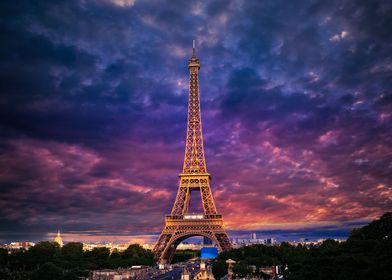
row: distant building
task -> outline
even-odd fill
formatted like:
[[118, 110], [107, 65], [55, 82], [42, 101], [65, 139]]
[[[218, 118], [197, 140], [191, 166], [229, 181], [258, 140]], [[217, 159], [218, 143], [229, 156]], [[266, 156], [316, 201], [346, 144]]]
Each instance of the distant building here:
[[116, 251], [115, 250], [120, 252], [124, 251], [128, 248], [130, 244], [126, 243], [127, 244], [122, 244], [104, 243], [83, 243], [83, 250], [86, 251], [90, 251], [96, 248], [107, 248], [111, 251], [110, 252]]
[[12, 242], [1, 247], [6, 249], [10, 251], [27, 250], [31, 247], [35, 245], [35, 243], [31, 242], [20, 241], [18, 242]]
[[231, 240], [232, 243], [234, 248], [239, 248], [244, 246], [248, 246], [260, 244], [265, 245], [274, 245], [278, 244], [278, 243], [275, 238], [268, 238], [264, 239], [258, 238], [257, 237], [255, 233], [250, 235], [251, 238], [249, 239], [243, 239], [235, 238]]
[[273, 245], [277, 244], [277, 243], [276, 239], [272, 238], [267, 238], [266, 241], [266, 245]]
[[287, 270], [287, 264], [286, 267], [285, 267], [281, 265], [277, 265], [275, 266], [271, 266], [261, 267], [259, 268], [259, 272], [263, 272], [263, 273], [268, 275], [273, 279], [281, 279], [284, 270]]
[[54, 242], [58, 243], [60, 246], [61, 247], [63, 246], [63, 242], [62, 238], [60, 234], [60, 230], [59, 229], [57, 235], [54, 239]]
[[251, 233], [250, 236], [251, 241], [252, 240], [257, 239], [256, 233]]
[[155, 244], [141, 244], [142, 247], [147, 250], [152, 250]]
[[181, 243], [177, 246], [177, 250], [200, 250], [203, 246], [203, 244], [196, 244], [181, 242], [183, 243]]
[[[83, 250], [86, 251], [90, 251], [96, 248], [108, 248], [110, 251], [111, 252], [115, 251], [122, 252], [126, 250], [132, 243], [102, 243], [98, 242], [96, 243], [83, 243]], [[147, 250], [152, 250], [154, 244], [139, 244], [141, 247]]]
[[165, 272], [160, 271], [154, 268], [145, 266], [135, 266], [125, 269], [108, 269], [91, 271], [89, 279], [94, 280], [118, 280], [149, 279], [153, 277], [157, 276]]
[[[286, 242], [294, 246], [299, 246], [299, 245], [303, 246], [307, 248], [309, 248], [313, 246], [319, 246], [325, 241], [329, 239], [319, 239], [316, 241], [309, 240], [308, 238], [302, 238], [298, 241], [290, 241]], [[341, 239], [331, 239], [333, 240], [340, 243], [345, 241]]]

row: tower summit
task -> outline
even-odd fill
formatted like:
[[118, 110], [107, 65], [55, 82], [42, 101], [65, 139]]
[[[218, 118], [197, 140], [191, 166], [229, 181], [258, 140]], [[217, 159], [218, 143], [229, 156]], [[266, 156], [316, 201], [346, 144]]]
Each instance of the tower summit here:
[[[188, 114], [186, 138], [184, 161], [182, 172], [179, 174], [180, 180], [177, 195], [170, 215], [166, 215], [165, 220], [165, 226], [158, 240], [153, 249], [156, 261], [160, 263], [167, 263], [171, 261], [178, 244], [189, 237], [200, 236], [212, 240], [221, 252], [232, 248], [227, 235], [223, 227], [223, 220], [222, 215], [218, 214], [214, 201], [210, 187], [210, 175], [207, 171], [204, 153], [204, 148], [202, 132], [202, 127], [198, 75], [200, 68], [200, 64], [199, 60], [196, 56], [195, 41], [193, 41], [192, 55], [188, 62], [188, 67], [190, 75], [190, 81], [188, 103]], [[200, 192], [203, 209], [203, 213], [188, 213], [191, 195], [193, 191]]]
[[202, 133], [202, 128], [200, 106], [200, 102], [198, 78], [198, 73], [200, 69], [200, 65], [199, 60], [196, 56], [195, 51], [195, 41], [193, 41], [193, 47], [192, 56], [188, 62], [188, 67], [190, 74], [190, 86], [188, 102], [188, 117], [186, 143], [183, 170], [183, 174], [190, 174], [195, 173], [202, 174], [207, 172], [204, 154], [204, 149]]

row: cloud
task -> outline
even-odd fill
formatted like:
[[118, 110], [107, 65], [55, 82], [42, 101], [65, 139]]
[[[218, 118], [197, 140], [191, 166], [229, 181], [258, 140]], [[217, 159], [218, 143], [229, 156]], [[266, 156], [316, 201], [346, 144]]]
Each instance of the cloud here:
[[112, 2], [116, 5], [123, 7], [131, 7], [135, 4], [135, 0], [112, 0], [114, 1], [110, 1]]
[[392, 140], [390, 75], [391, 63], [390, 5], [384, 1], [312, 1], [304, 1], [301, 5], [279, 1], [216, 1], [212, 2], [132, 1], [18, 1], [1, 3], [3, 14], [0, 25], [0, 77], [0, 239], [42, 239], [59, 228], [71, 237], [84, 236], [129, 236], [158, 234], [173, 203], [183, 159], [186, 126], [188, 85], [187, 61], [191, 52], [191, 41], [196, 38], [196, 52], [201, 61], [200, 88], [207, 165], [213, 179], [211, 185], [219, 211], [224, 215], [227, 228], [234, 234], [267, 229], [271, 233], [295, 235], [293, 231], [318, 235], [324, 232], [346, 234], [351, 227], [368, 221], [391, 209], [391, 144]]
[[333, 42], [337, 42], [344, 39], [345, 38], [350, 34], [346, 31], [342, 31], [342, 32], [339, 33], [341, 34], [336, 34], [329, 39], [329, 40]]

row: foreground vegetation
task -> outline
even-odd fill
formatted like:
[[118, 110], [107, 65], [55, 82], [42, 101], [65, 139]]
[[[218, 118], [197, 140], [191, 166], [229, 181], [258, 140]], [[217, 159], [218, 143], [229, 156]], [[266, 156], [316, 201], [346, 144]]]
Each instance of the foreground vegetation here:
[[110, 254], [109, 248], [96, 248], [91, 251], [83, 252], [83, 243], [68, 243], [61, 248], [55, 243], [43, 241], [26, 251], [21, 251], [10, 254], [4, 249], [0, 249], [0, 279], [7, 279], [24, 280], [28, 279], [35, 280], [76, 280], [80, 276], [88, 276], [89, 270], [109, 268], [128, 267], [135, 265], [154, 265], [152, 252], [144, 249], [140, 246], [136, 244], [131, 245], [123, 252], [114, 251]]
[[390, 280], [392, 276], [392, 213], [386, 213], [379, 219], [374, 221], [368, 225], [358, 229], [353, 230], [347, 241], [340, 243], [333, 240], [326, 240], [319, 246], [312, 246], [309, 248], [302, 246], [293, 246], [287, 243], [283, 243], [279, 246], [274, 246], [256, 245], [232, 250], [228, 252], [221, 253], [218, 258], [213, 264], [213, 271], [217, 279], [227, 273], [227, 267], [225, 261], [230, 258], [238, 262], [233, 271], [238, 275], [242, 276], [261, 273], [252, 273], [248, 267], [250, 265], [254, 265], [258, 268], [275, 265], [281, 265], [288, 268], [284, 273], [287, 280], [329, 280], [333, 279], [342, 280], [352, 280], [371, 279]]
[[[239, 276], [254, 274], [261, 274], [258, 268], [276, 265], [281, 265], [289, 269], [283, 271], [287, 280], [329, 280], [333, 279], [342, 280], [357, 280], [366, 279], [387, 280], [391, 279], [392, 271], [392, 213], [386, 213], [380, 218], [361, 228], [353, 230], [347, 241], [340, 243], [333, 240], [326, 240], [319, 246], [312, 246], [308, 248], [303, 246], [293, 246], [287, 243], [283, 243], [279, 246], [254, 245], [220, 253], [218, 258], [213, 262], [213, 272], [217, 280], [227, 273], [227, 266], [225, 262], [228, 258], [238, 261], [233, 271]], [[10, 254], [4, 249], [0, 249], [0, 279], [31, 280], [75, 280], [82, 276], [87, 276], [90, 270], [109, 268], [128, 267], [135, 265], [154, 265], [153, 255], [151, 251], [147, 250], [136, 244], [131, 245], [123, 252], [114, 251], [110, 254], [109, 248], [96, 248], [91, 251], [84, 252], [82, 243], [69, 243], [60, 248], [57, 243], [43, 241], [26, 251], [20, 251]], [[173, 261], [182, 261], [197, 256], [197, 251], [177, 251]], [[257, 266], [257, 272], [250, 272], [249, 265]]]

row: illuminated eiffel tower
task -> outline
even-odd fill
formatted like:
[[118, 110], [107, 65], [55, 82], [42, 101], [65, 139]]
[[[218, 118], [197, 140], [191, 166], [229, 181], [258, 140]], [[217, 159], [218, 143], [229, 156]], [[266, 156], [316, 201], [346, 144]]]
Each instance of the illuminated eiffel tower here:
[[[193, 41], [193, 53], [188, 63], [188, 67], [190, 72], [190, 87], [188, 103], [188, 117], [186, 143], [183, 170], [179, 175], [180, 179], [177, 195], [170, 215], [166, 215], [165, 220], [165, 226], [154, 248], [155, 260], [160, 263], [170, 263], [170, 262], [179, 243], [188, 238], [194, 236], [201, 236], [212, 240], [217, 246], [220, 251], [231, 250], [231, 244], [223, 227], [223, 220], [222, 215], [218, 214], [214, 201], [210, 187], [210, 175], [207, 171], [204, 154], [204, 148], [203, 143], [198, 80], [198, 72], [200, 68], [199, 60], [196, 56], [195, 51], [195, 41]], [[203, 213], [189, 213], [188, 210], [192, 191], [200, 192], [203, 209]]]

